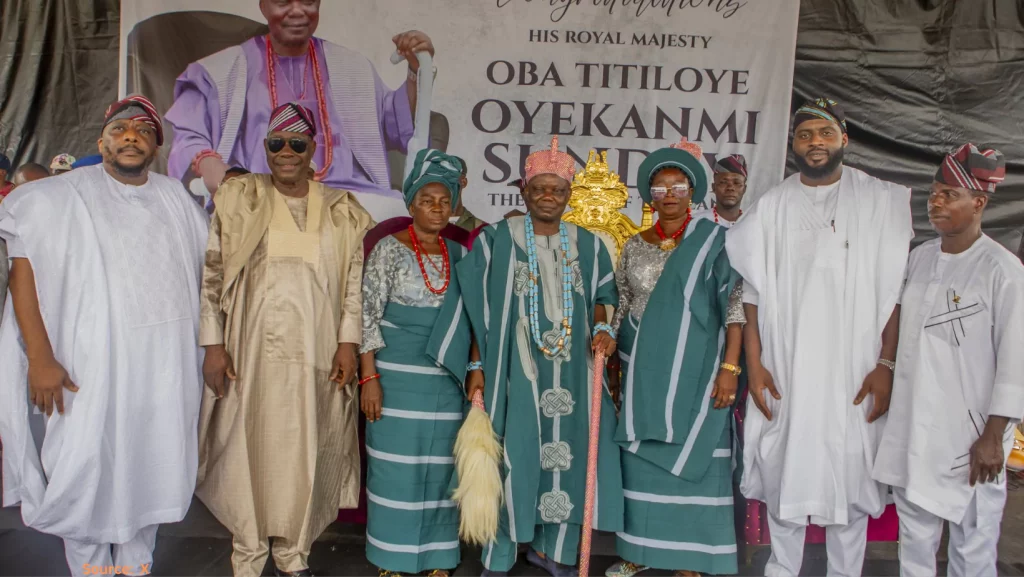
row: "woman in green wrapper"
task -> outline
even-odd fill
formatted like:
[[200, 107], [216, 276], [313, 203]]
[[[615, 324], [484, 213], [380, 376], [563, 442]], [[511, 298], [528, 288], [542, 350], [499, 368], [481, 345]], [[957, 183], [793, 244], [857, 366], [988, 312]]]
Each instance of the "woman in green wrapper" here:
[[691, 220], [690, 206], [703, 200], [709, 188], [698, 145], [685, 142], [655, 151], [641, 164], [637, 180], [640, 195], [659, 214], [656, 226], [633, 237], [624, 245], [616, 277], [621, 302], [612, 323], [618, 330], [623, 379], [623, 403], [615, 439], [621, 448], [625, 510], [624, 530], [617, 535], [617, 550], [623, 560], [608, 570], [607, 577], [630, 577], [649, 568], [675, 570], [677, 575], [732, 574], [737, 571], [732, 484], [732, 406], [735, 402], [743, 320], [740, 284], [724, 249], [726, 229], [707, 219]]
[[[368, 419], [366, 441], [368, 457], [367, 495], [368, 499], [367, 558], [380, 568], [381, 577], [432, 570], [431, 575], [445, 576], [459, 564], [459, 512], [449, 493], [454, 470], [453, 448], [467, 402], [460, 381], [435, 363], [426, 349], [449, 286], [453, 267], [465, 253], [463, 246], [440, 237], [460, 193], [461, 164], [456, 158], [429, 148], [416, 155], [415, 165], [403, 188], [413, 222], [409, 228], [379, 241], [367, 259], [363, 284], [363, 340], [361, 350], [361, 406]], [[465, 374], [467, 358], [463, 356], [461, 374]]]

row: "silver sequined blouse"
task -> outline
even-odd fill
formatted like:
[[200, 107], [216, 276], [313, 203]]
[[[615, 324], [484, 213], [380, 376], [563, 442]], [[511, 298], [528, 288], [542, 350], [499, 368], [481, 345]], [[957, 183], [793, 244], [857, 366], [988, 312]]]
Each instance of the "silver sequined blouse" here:
[[[364, 275], [362, 288], [363, 302], [363, 324], [361, 353], [377, 350], [386, 347], [379, 327], [386, 307], [389, 302], [407, 306], [430, 308], [441, 307], [445, 294], [435, 294], [427, 289], [414, 252], [391, 235], [379, 241], [371, 252], [364, 266]], [[424, 263], [432, 286], [439, 287], [443, 285], [443, 276], [434, 268], [443, 269], [442, 255], [424, 255]], [[430, 265], [426, 259], [430, 259], [435, 265]]]
[[[617, 331], [626, 314], [631, 314], [635, 320], [641, 319], [651, 295], [668, 259], [672, 252], [662, 250], [657, 246], [646, 241], [636, 234], [628, 240], [623, 247], [618, 265], [615, 273], [620, 302], [612, 321], [612, 325]], [[730, 295], [727, 319], [727, 324], [746, 324], [742, 300], [742, 282], [738, 282]]]

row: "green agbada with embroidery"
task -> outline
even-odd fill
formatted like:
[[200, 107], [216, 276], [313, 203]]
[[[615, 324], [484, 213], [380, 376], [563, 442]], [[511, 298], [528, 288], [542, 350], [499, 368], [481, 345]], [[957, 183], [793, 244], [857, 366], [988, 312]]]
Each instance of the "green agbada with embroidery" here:
[[[491, 570], [507, 570], [515, 560], [515, 543], [527, 543], [562, 564], [575, 565], [584, 506], [593, 367], [591, 344], [594, 308], [598, 305], [617, 305], [618, 300], [611, 260], [601, 240], [586, 230], [567, 224], [573, 281], [571, 291], [574, 301], [571, 334], [564, 350], [550, 357], [540, 351], [529, 326], [529, 274], [525, 238], [525, 217], [515, 217], [485, 228], [470, 254], [459, 263], [451, 281], [459, 285], [443, 306], [437, 323], [448, 330], [436, 330], [431, 346], [436, 360], [463, 379], [472, 328], [485, 363], [485, 406], [504, 448], [504, 500], [498, 541], [484, 549], [484, 565]], [[597, 530], [617, 531], [622, 529], [623, 504], [619, 448], [614, 444], [615, 408], [607, 388], [603, 388], [598, 467], [598, 491], [594, 519]], [[540, 275], [538, 291], [540, 330], [548, 347], [553, 349], [562, 317], [562, 266], [558, 235], [536, 238]]]

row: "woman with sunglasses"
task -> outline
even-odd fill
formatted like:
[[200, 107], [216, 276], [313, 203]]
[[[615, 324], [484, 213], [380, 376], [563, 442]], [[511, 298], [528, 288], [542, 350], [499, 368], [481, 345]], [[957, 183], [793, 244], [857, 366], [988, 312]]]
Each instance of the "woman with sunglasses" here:
[[637, 180], [640, 196], [658, 212], [657, 225], [631, 238], [624, 246], [616, 274], [620, 303], [612, 323], [618, 331], [623, 380], [623, 403], [615, 439], [622, 448], [623, 483], [625, 499], [625, 529], [617, 536], [617, 550], [623, 560], [607, 570], [607, 577], [630, 577], [647, 569], [675, 570], [677, 575], [732, 574], [737, 571], [732, 488], [732, 434], [730, 406], [735, 402], [743, 320], [739, 283], [724, 249], [726, 229], [707, 219], [692, 219], [691, 204], [702, 202], [709, 188], [699, 146], [685, 141], [654, 152], [641, 164]]
[[368, 560], [378, 566], [382, 577], [432, 570], [432, 576], [444, 577], [460, 563], [458, 509], [450, 499], [449, 485], [454, 474], [453, 451], [466, 403], [461, 383], [427, 354], [427, 347], [450, 283], [453, 268], [466, 251], [460, 244], [440, 237], [460, 194], [461, 163], [457, 158], [429, 148], [416, 154], [415, 164], [403, 187], [412, 223], [408, 228], [379, 241], [367, 259], [363, 284], [363, 340], [361, 348], [361, 406], [367, 418], [366, 444], [369, 461], [367, 481], [368, 515], [366, 552]]

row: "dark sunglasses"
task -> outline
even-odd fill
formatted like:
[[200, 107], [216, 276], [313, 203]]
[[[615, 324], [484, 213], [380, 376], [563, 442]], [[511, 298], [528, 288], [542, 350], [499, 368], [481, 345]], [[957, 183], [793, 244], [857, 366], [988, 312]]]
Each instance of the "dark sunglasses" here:
[[302, 154], [305, 153], [309, 145], [308, 141], [298, 137], [287, 139], [280, 137], [272, 137], [267, 140], [267, 147], [270, 152], [275, 154], [280, 152], [285, 146], [287, 144], [291, 150], [298, 154]]

